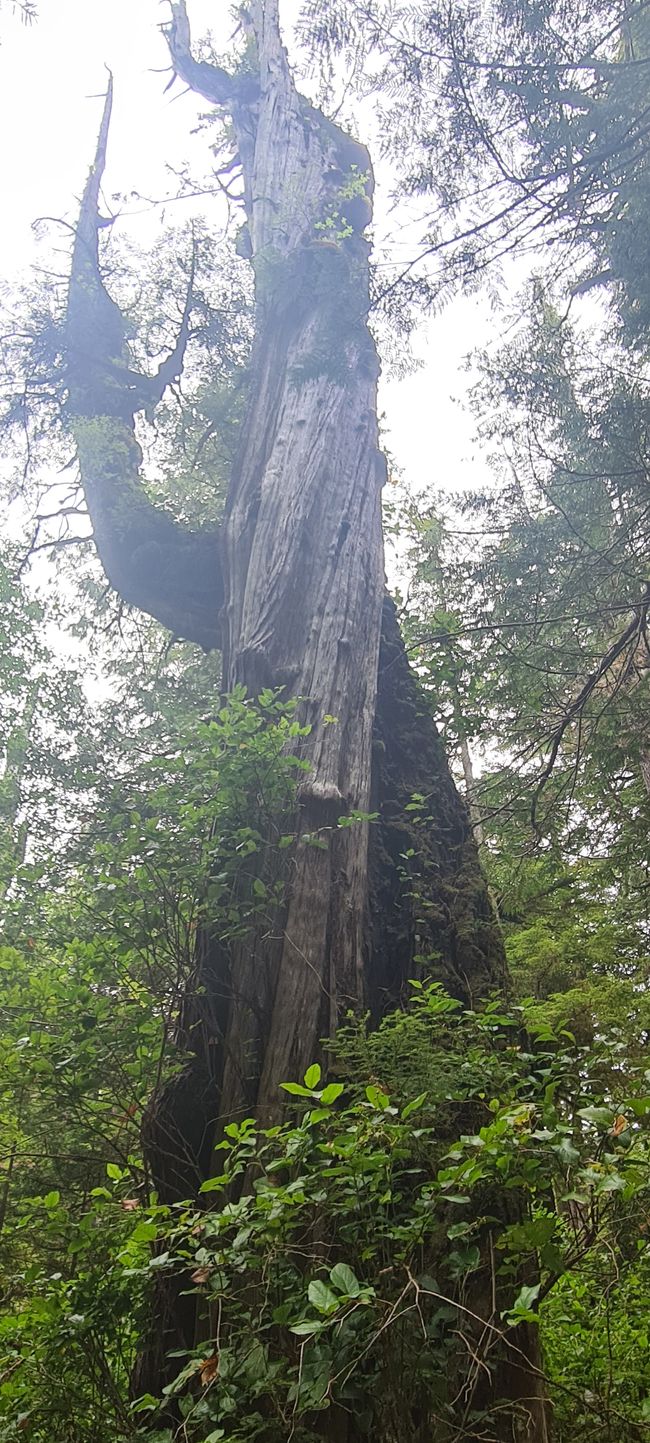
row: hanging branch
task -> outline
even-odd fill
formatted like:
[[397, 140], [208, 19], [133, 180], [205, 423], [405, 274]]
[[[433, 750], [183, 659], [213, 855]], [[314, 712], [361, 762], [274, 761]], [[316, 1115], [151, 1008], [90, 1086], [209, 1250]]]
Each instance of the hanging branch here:
[[222, 603], [218, 530], [193, 532], [177, 523], [171, 515], [148, 499], [141, 480], [142, 453], [135, 434], [135, 414], [152, 410], [181, 372], [188, 339], [194, 291], [195, 255], [193, 251], [186, 299], [176, 344], [152, 377], [139, 372], [130, 365], [124, 317], [104, 286], [99, 259], [99, 232], [105, 223], [99, 209], [100, 188], [105, 167], [114, 85], [109, 79], [95, 157], [84, 191], [75, 235], [65, 324], [67, 401], [64, 409], [77, 450], [81, 480], [99, 556], [109, 581], [124, 601], [149, 613], [178, 635], [209, 649], [219, 644], [219, 613]]

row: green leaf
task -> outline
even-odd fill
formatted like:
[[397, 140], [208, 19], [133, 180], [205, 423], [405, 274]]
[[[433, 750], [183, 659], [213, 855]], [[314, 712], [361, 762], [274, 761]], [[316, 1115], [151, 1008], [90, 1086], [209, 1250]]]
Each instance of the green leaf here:
[[223, 1190], [224, 1186], [230, 1181], [229, 1175], [225, 1173], [205, 1180], [200, 1186], [199, 1191], [202, 1194]]
[[593, 1123], [597, 1126], [606, 1128], [611, 1126], [615, 1119], [615, 1114], [613, 1110], [605, 1106], [590, 1106], [579, 1110], [577, 1115], [585, 1120]]
[[150, 1270], [155, 1270], [164, 1268], [168, 1263], [170, 1259], [170, 1255], [169, 1251], [166, 1251], [150, 1259], [148, 1266]]
[[540, 1292], [541, 1283], [523, 1286], [509, 1312], [511, 1314], [529, 1313]]
[[304, 1081], [305, 1087], [311, 1091], [317, 1088], [321, 1078], [321, 1067], [317, 1064], [312, 1064], [307, 1070], [304, 1076]]
[[625, 1180], [619, 1173], [614, 1172], [606, 1175], [596, 1184], [595, 1191], [598, 1195], [611, 1193], [624, 1190], [626, 1185]]
[[335, 1102], [341, 1095], [344, 1091], [344, 1084], [338, 1083], [330, 1083], [322, 1092], [320, 1098], [321, 1105], [329, 1106]]
[[650, 1097], [645, 1096], [630, 1099], [625, 1101], [625, 1107], [630, 1109], [633, 1113], [635, 1117], [640, 1118], [645, 1117], [650, 1111]]
[[453, 1277], [459, 1278], [477, 1269], [480, 1264], [480, 1252], [478, 1246], [470, 1246], [453, 1251], [448, 1255], [447, 1264]]
[[353, 1270], [345, 1263], [338, 1263], [331, 1270], [329, 1275], [332, 1285], [340, 1292], [351, 1298], [357, 1297], [361, 1290], [361, 1286]]
[[138, 1223], [132, 1234], [130, 1239], [133, 1243], [150, 1242], [155, 1240], [158, 1233], [158, 1226], [153, 1222], [142, 1221]]
[[565, 1136], [560, 1139], [559, 1144], [553, 1146], [552, 1151], [559, 1157], [563, 1164], [570, 1166], [580, 1161], [580, 1153], [569, 1138]]
[[134, 1401], [131, 1405], [131, 1412], [138, 1414], [143, 1412], [157, 1410], [160, 1406], [160, 1400], [149, 1393], [145, 1393]]
[[402, 1113], [402, 1119], [405, 1120], [415, 1112], [421, 1108], [426, 1100], [427, 1096], [426, 1091], [414, 1099], [403, 1108]]
[[390, 1098], [381, 1088], [372, 1084], [365, 1088], [365, 1094], [368, 1101], [373, 1107], [383, 1111], [389, 1107], [390, 1103]]
[[329, 1287], [323, 1282], [317, 1279], [312, 1281], [309, 1285], [308, 1290], [308, 1296], [311, 1303], [318, 1311], [329, 1315], [339, 1307], [339, 1300]]

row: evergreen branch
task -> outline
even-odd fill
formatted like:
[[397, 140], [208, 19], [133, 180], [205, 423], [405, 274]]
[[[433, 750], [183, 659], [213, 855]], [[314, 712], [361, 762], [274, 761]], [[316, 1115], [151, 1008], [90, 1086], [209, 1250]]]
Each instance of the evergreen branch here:
[[589, 675], [575, 698], [566, 710], [552, 737], [550, 753], [537, 784], [531, 804], [531, 824], [535, 829], [537, 806], [542, 792], [553, 771], [563, 737], [571, 723], [581, 714], [586, 703], [599, 683], [606, 675], [631, 642], [644, 635], [648, 608], [650, 604], [650, 586], [644, 594], [635, 610], [631, 620], [601, 659], [594, 671]]

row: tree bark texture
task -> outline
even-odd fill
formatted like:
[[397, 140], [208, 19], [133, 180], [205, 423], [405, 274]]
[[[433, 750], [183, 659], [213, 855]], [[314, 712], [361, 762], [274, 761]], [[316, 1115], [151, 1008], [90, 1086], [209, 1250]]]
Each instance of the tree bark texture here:
[[[301, 718], [312, 727], [303, 747], [310, 766], [300, 790], [289, 885], [274, 921], [225, 949], [217, 935], [202, 936], [181, 1030], [190, 1052], [186, 1067], [149, 1107], [144, 1138], [155, 1184], [166, 1202], [193, 1195], [211, 1167], [211, 1147], [224, 1120], [253, 1112], [266, 1122], [280, 1115], [279, 1082], [301, 1076], [345, 1010], [368, 1007], [375, 1018], [400, 1001], [418, 967], [471, 1004], [505, 980], [503, 956], [466, 811], [454, 787], [442, 746], [407, 661], [392, 603], [385, 599], [380, 500], [386, 469], [378, 441], [376, 394], [379, 361], [367, 323], [369, 298], [367, 225], [371, 219], [372, 173], [368, 151], [312, 107], [295, 89], [280, 36], [277, 0], [261, 0], [246, 9], [255, 69], [232, 74], [193, 57], [184, 0], [178, 0], [167, 37], [175, 73], [230, 118], [242, 167], [249, 247], [255, 275], [255, 323], [249, 407], [221, 528], [213, 533], [188, 533], [145, 496], [134, 418], [179, 374], [189, 331], [192, 284], [176, 347], [154, 378], [139, 376], [130, 363], [124, 321], [104, 286], [98, 258], [99, 190], [105, 159], [111, 99], [110, 86], [97, 152], [86, 188], [74, 249], [67, 321], [68, 410], [97, 547], [109, 579], [124, 598], [154, 615], [178, 635], [222, 649], [224, 691], [242, 683], [253, 696], [268, 686], [300, 699]], [[167, 1349], [192, 1344], [193, 1301], [161, 1289], [156, 1336], [140, 1367], [135, 1389], [156, 1392], [165, 1378]], [[336, 829], [337, 818], [356, 811], [378, 813], [377, 824]], [[414, 791], [424, 798], [418, 817], [404, 811]], [[328, 844], [314, 849], [307, 839], [320, 829]]]

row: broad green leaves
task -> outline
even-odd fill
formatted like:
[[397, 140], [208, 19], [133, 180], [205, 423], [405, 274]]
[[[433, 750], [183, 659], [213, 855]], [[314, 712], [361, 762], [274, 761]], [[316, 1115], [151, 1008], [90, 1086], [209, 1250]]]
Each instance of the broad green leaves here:
[[[89, 1162], [86, 1203], [75, 1172], [49, 1161], [39, 1193], [27, 1195], [28, 1174], [18, 1174], [8, 1222], [8, 1268], [22, 1274], [20, 1328], [0, 1322], [5, 1383], [0, 1390], [0, 1437], [10, 1440], [27, 1412], [35, 1443], [68, 1428], [69, 1407], [95, 1427], [91, 1376], [100, 1345], [122, 1410], [110, 1413], [106, 1443], [126, 1438], [136, 1417], [148, 1443], [164, 1437], [163, 1400], [145, 1394], [128, 1413], [125, 1372], [145, 1325], [147, 1292], [156, 1279], [176, 1278], [202, 1300], [219, 1327], [195, 1352], [182, 1356], [166, 1395], [175, 1397], [189, 1443], [220, 1433], [254, 1443], [263, 1417], [293, 1415], [307, 1431], [310, 1415], [333, 1405], [355, 1407], [363, 1436], [374, 1436], [383, 1410], [391, 1406], [391, 1372], [382, 1368], [383, 1347], [399, 1348], [407, 1397], [431, 1388], [444, 1397], [448, 1351], [464, 1316], [458, 1304], [491, 1258], [497, 1310], [491, 1326], [506, 1333], [524, 1322], [552, 1329], [557, 1288], [572, 1310], [588, 1259], [598, 1268], [614, 1246], [630, 1279], [622, 1241], [640, 1217], [648, 1204], [646, 1122], [648, 1081], [642, 1069], [621, 1068], [618, 1043], [603, 1038], [596, 1056], [550, 1026], [507, 1011], [497, 998], [480, 1011], [464, 1012], [436, 986], [416, 985], [408, 1011], [389, 1015], [374, 1034], [353, 1022], [330, 1045], [341, 1082], [329, 1082], [317, 1062], [284, 1090], [298, 1110], [284, 1123], [265, 1129], [249, 1116], [225, 1126], [218, 1150], [219, 1170], [202, 1184], [203, 1202], [164, 1207], [148, 1196], [137, 1155]], [[42, 1092], [43, 1124], [61, 1129], [48, 1102], [69, 1108], [70, 1041], [57, 1035], [53, 1045], [17, 1030], [13, 1054], [26, 1082], [42, 1050], [49, 1072], [32, 1074]], [[78, 1024], [92, 1013], [84, 990], [70, 1002], [69, 1028], [97, 1053], [98, 1080], [104, 1071], [101, 1000], [93, 997], [93, 1028]], [[45, 1388], [44, 1379], [52, 1357], [57, 1360], [62, 1390]], [[94, 1104], [99, 1127], [111, 1126], [100, 1089]], [[113, 1057], [129, 1049], [114, 1027]], [[70, 1116], [67, 1135], [80, 1137], [80, 1120]], [[17, 1339], [23, 1363], [12, 1372]]]

